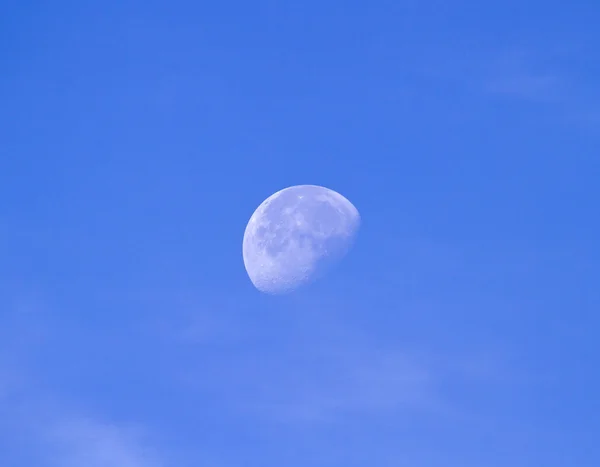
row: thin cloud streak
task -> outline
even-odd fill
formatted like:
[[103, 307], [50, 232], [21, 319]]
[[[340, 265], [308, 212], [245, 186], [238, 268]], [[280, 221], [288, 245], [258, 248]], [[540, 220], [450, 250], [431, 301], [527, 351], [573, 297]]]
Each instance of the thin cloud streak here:
[[20, 443], [26, 441], [25, 445], [32, 449], [35, 461], [43, 467], [168, 467], [160, 451], [150, 439], [148, 431], [138, 424], [129, 425], [121, 422], [111, 422], [70, 410], [59, 404], [52, 403], [48, 396], [31, 389], [11, 395], [11, 406], [2, 412], [3, 418], [0, 428], [8, 436], [13, 436], [14, 429], [19, 433]]
[[126, 428], [108, 423], [103, 423], [89, 418], [75, 417], [59, 420], [51, 426], [46, 436], [58, 454], [57, 467], [162, 467], [166, 465], [160, 459], [158, 454], [145, 439], [140, 430]]
[[[470, 371], [469, 358], [429, 355], [425, 352], [415, 352], [398, 345], [384, 345], [375, 339], [355, 330], [346, 321], [325, 319], [311, 326], [296, 326], [295, 334], [284, 337], [271, 335], [272, 341], [267, 343], [268, 336], [262, 336], [263, 350], [258, 351], [251, 339], [237, 343], [235, 352], [219, 351], [202, 343], [188, 343], [183, 351], [187, 356], [191, 351], [197, 356], [196, 363], [190, 363], [180, 375], [185, 384], [218, 399], [218, 403], [236, 411], [252, 414], [260, 419], [288, 423], [333, 423], [357, 415], [383, 417], [412, 412], [427, 413], [437, 416], [468, 417], [445, 393], [448, 383], [485, 384], [487, 380], [494, 381], [494, 362], [487, 362], [487, 374]], [[332, 329], [329, 334], [323, 328]]]
[[554, 104], [567, 103], [570, 98], [567, 86], [567, 79], [556, 66], [550, 63], [541, 65], [539, 56], [524, 49], [518, 49], [506, 52], [496, 59], [491, 65], [487, 77], [484, 81], [484, 90], [493, 94], [508, 96], [533, 102]]
[[13, 308], [2, 317], [0, 352], [0, 435], [8, 439], [18, 436], [18, 443], [28, 447], [29, 452], [22, 455], [32, 456], [37, 464], [46, 467], [167, 467], [156, 448], [152, 446], [144, 429], [138, 426], [132, 427], [100, 420], [67, 409], [68, 404], [55, 403], [53, 397], [45, 391], [38, 389], [35, 383], [35, 370], [43, 360], [40, 350], [43, 349], [44, 338], [51, 334], [51, 326], [34, 310], [23, 313], [21, 309]]

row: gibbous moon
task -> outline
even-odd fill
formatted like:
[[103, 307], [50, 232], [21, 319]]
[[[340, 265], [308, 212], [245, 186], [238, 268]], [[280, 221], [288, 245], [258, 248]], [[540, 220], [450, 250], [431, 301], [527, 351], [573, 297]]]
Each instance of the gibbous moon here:
[[344, 256], [352, 246], [360, 225], [360, 215], [351, 202], [337, 192], [323, 187], [311, 185], [300, 185], [286, 188], [270, 196], [255, 210], [246, 227], [243, 240], [243, 258], [245, 267], [250, 279], [256, 288], [262, 292], [270, 294], [282, 294], [290, 292], [317, 279]]

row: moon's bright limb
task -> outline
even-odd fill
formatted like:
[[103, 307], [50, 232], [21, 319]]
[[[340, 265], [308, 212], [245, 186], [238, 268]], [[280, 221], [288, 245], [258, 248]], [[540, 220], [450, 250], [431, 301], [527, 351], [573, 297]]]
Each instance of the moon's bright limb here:
[[331, 265], [341, 259], [351, 247], [360, 225], [360, 215], [351, 202], [337, 192], [323, 187], [311, 185], [300, 185], [286, 188], [270, 196], [258, 207], [251, 217], [245, 230], [243, 242], [243, 257], [246, 270], [254, 286], [260, 291], [271, 294], [280, 294], [289, 292], [316, 279]]

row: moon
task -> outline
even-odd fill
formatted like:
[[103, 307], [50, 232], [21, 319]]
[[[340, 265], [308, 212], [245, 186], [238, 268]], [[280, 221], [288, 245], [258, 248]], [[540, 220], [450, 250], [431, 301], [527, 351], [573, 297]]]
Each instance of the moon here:
[[328, 188], [312, 185], [299, 185], [286, 188], [275, 193], [262, 202], [252, 215], [246, 227], [243, 239], [243, 257], [245, 268], [252, 283], [261, 292], [276, 295], [288, 293], [312, 282], [320, 277], [345, 256], [353, 244], [361, 222], [360, 214], [353, 204], [342, 195]]

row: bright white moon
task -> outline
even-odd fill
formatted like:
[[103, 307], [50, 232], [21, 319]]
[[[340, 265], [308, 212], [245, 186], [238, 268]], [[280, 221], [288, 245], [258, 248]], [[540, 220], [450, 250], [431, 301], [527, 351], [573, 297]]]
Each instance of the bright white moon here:
[[298, 185], [281, 190], [266, 199], [256, 210], [251, 217], [245, 231], [243, 241], [243, 257], [246, 270], [254, 286], [260, 291], [271, 294], [281, 294], [290, 292], [318, 278], [331, 266], [340, 260], [350, 249], [360, 226], [360, 215], [351, 202], [337, 192], [323, 187], [311, 185]]

